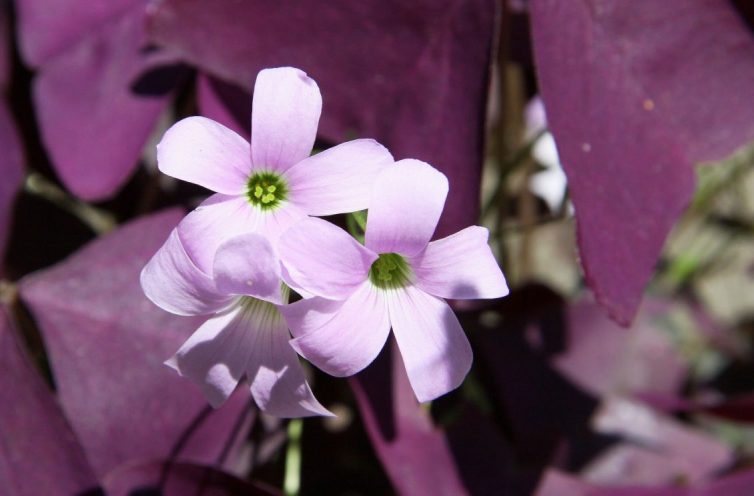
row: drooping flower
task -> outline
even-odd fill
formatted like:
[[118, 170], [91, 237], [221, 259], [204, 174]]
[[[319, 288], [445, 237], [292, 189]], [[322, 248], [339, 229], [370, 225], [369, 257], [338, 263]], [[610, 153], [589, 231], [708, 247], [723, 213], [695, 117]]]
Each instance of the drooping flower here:
[[280, 305], [287, 302], [287, 288], [281, 284], [280, 264], [270, 243], [260, 234], [249, 233], [227, 240], [217, 248], [211, 277], [199, 270], [186, 253], [178, 232], [175, 228], [167, 240], [141, 272], [141, 285], [148, 298], [165, 310], [178, 315], [205, 315], [210, 316], [166, 363], [182, 375], [198, 383], [212, 406], [217, 407], [227, 399], [244, 376], [249, 380], [252, 397], [261, 410], [279, 417], [297, 417], [332, 414], [316, 400], [307, 382], [295, 351], [290, 347], [288, 327], [279, 311]]
[[[525, 118], [526, 128], [524, 137], [527, 141], [535, 139], [532, 149], [532, 156], [538, 164], [542, 165], [545, 169], [532, 174], [529, 181], [529, 189], [536, 195], [544, 200], [551, 212], [557, 213], [566, 198], [567, 188], [567, 179], [561, 165], [554, 137], [547, 129], [547, 122], [544, 104], [539, 96], [535, 96], [527, 105], [525, 109]], [[568, 209], [572, 212], [572, 206], [569, 202]]]
[[363, 139], [346, 142], [310, 157], [323, 104], [317, 83], [297, 68], [284, 67], [263, 70], [258, 74], [253, 94], [251, 143], [220, 124], [204, 117], [189, 117], [177, 123], [168, 130], [158, 146], [158, 166], [165, 174], [206, 187], [216, 193], [185, 218], [178, 227], [178, 235], [191, 259], [206, 273], [210, 272], [217, 247], [224, 241], [236, 235], [251, 231], [263, 233], [273, 242], [292, 223], [309, 215], [328, 215], [367, 209], [370, 189], [376, 175], [394, 162], [386, 148], [373, 140]]
[[281, 308], [295, 338], [290, 343], [305, 358], [332, 376], [354, 375], [372, 362], [384, 345], [392, 328], [414, 392], [420, 401], [429, 401], [457, 387], [467, 374], [472, 362], [471, 347], [455, 315], [443, 298], [462, 299], [505, 297], [509, 289], [487, 243], [488, 233], [483, 227], [472, 226], [446, 238], [430, 242], [443, 208], [448, 189], [447, 177], [426, 163], [409, 159], [400, 161], [379, 175], [372, 191], [364, 247], [341, 229], [323, 220], [313, 218], [299, 221], [280, 237], [277, 247], [288, 278], [315, 296]]

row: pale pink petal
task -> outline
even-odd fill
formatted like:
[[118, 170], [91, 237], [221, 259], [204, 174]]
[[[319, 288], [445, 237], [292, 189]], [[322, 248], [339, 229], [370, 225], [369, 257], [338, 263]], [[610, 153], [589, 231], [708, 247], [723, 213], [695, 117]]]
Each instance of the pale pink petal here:
[[352, 375], [360, 371], [372, 362], [385, 344], [390, 328], [386, 303], [382, 293], [378, 292], [369, 282], [365, 282], [343, 303], [316, 297], [280, 308], [295, 338], [290, 343], [296, 351], [313, 364], [330, 375], [340, 377]]
[[448, 190], [448, 182], [446, 177], [427, 163], [411, 159], [405, 159], [388, 168], [377, 177], [372, 193], [368, 215], [365, 244], [370, 249], [378, 253], [397, 253], [407, 256], [415, 255], [425, 248], [432, 237], [442, 211]]
[[251, 296], [275, 303], [282, 303], [281, 286], [280, 262], [269, 241], [264, 237], [255, 233], [248, 233], [229, 239], [219, 246], [215, 256], [213, 278], [218, 289], [227, 294], [244, 295]]
[[175, 229], [174, 229], [165, 243], [156, 253], [143, 269], [140, 275], [141, 286], [146, 296], [158, 306], [167, 311], [179, 315], [202, 315], [214, 313], [228, 306], [232, 298], [218, 291], [212, 280], [195, 266], [187, 255]]
[[410, 382], [418, 400], [424, 402], [432, 400], [458, 387], [463, 381], [471, 366], [473, 356], [469, 342], [455, 315], [449, 306], [443, 300], [428, 294], [412, 285], [404, 288], [386, 293], [393, 331], [405, 365]]
[[202, 117], [189, 117], [173, 125], [165, 134], [157, 147], [158, 166], [162, 172], [176, 178], [203, 186], [213, 191], [230, 195], [241, 194], [245, 192], [251, 169], [248, 142], [231, 130], [212, 120]]
[[193, 262], [204, 272], [210, 276], [213, 272], [214, 257], [218, 247], [225, 241], [240, 234], [257, 231], [262, 221], [263, 213], [251, 205], [242, 197], [218, 195], [211, 196], [182, 220], [177, 229], [182, 242]]
[[443, 239], [431, 242], [425, 251], [410, 260], [415, 277], [416, 285], [425, 291], [438, 297], [457, 299], [473, 299], [496, 298], [507, 295], [509, 291], [504, 277], [487, 243], [489, 234], [485, 227], [471, 226]]
[[266, 237], [274, 247], [279, 236], [291, 225], [307, 216], [299, 208], [288, 202], [282, 202], [275, 210], [265, 211], [253, 206], [244, 197], [231, 197], [223, 195], [213, 195], [185, 217], [178, 226], [178, 231], [187, 252], [196, 265], [207, 274], [212, 274], [215, 254], [222, 243], [238, 235], [255, 232]]
[[248, 308], [249, 319], [253, 319], [256, 336], [247, 367], [247, 377], [251, 384], [251, 391], [256, 403], [262, 411], [280, 418], [303, 417], [316, 415], [333, 416], [315, 398], [306, 380], [303, 369], [295, 352], [289, 344], [290, 337], [286, 323], [276, 307], [268, 303], [258, 301]]
[[321, 94], [315, 81], [310, 78], [301, 70], [289, 67], [262, 70], [257, 77], [253, 95], [252, 112], [251, 156], [254, 170], [283, 172], [293, 165], [309, 156], [315, 140], [322, 104]]
[[239, 303], [228, 310], [210, 319], [197, 329], [166, 364], [177, 371], [181, 376], [189, 378], [200, 386], [210, 404], [217, 409], [232, 393], [245, 372], [249, 356], [255, 344], [256, 335], [245, 317], [245, 307]]
[[372, 188], [378, 174], [393, 164], [393, 157], [385, 147], [370, 139], [360, 139], [341, 144], [305, 159], [290, 168], [285, 174], [290, 190], [290, 201], [298, 205], [309, 215], [323, 216], [368, 209]]
[[365, 248], [347, 233], [338, 227], [324, 220], [315, 218], [307, 218], [296, 223], [279, 238], [277, 247], [282, 262], [287, 270], [287, 274], [296, 285], [315, 295], [338, 300], [345, 299], [352, 293], [367, 279], [370, 267], [377, 258], [375, 254]]
[[308, 217], [297, 205], [287, 201], [283, 201], [274, 210], [262, 212], [258, 232], [266, 236], [273, 246], [277, 245], [278, 238], [290, 227], [297, 222]]

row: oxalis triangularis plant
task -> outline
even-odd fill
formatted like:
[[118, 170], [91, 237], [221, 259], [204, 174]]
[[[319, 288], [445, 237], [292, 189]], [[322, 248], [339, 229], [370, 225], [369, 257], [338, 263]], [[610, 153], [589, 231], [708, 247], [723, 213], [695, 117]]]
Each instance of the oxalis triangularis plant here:
[[[258, 409], [279, 417], [330, 416], [330, 412], [317, 401], [306, 379], [299, 356], [334, 377], [352, 376], [369, 365], [383, 348], [392, 329], [413, 391], [420, 402], [431, 401], [461, 385], [472, 364], [472, 350], [459, 322], [445, 299], [495, 299], [509, 294], [506, 281], [487, 243], [488, 231], [475, 225], [431, 242], [448, 194], [448, 179], [429, 164], [412, 158], [395, 161], [389, 151], [374, 140], [358, 138], [311, 156], [323, 102], [317, 83], [297, 68], [285, 67], [261, 70], [254, 86], [250, 143], [231, 130], [205, 117], [190, 117], [176, 123], [165, 134], [157, 148], [158, 168], [167, 175], [203, 186], [216, 192], [180, 222], [141, 273], [141, 285], [148, 298], [169, 313], [208, 318], [165, 364], [198, 384], [213, 407], [221, 406], [245, 376]], [[349, 212], [358, 215], [365, 231], [360, 240], [330, 222], [317, 217]], [[288, 303], [294, 290], [301, 300]]]

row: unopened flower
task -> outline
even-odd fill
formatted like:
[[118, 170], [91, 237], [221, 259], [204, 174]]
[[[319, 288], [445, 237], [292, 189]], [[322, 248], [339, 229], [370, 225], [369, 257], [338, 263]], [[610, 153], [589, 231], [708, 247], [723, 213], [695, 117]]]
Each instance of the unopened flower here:
[[262, 70], [257, 77], [253, 97], [251, 143], [220, 124], [202, 117], [191, 117], [178, 122], [167, 131], [158, 147], [158, 166], [165, 174], [206, 187], [216, 193], [185, 218], [178, 227], [178, 234], [190, 257], [204, 273], [210, 271], [217, 247], [224, 241], [236, 235], [252, 231], [264, 234], [272, 241], [292, 223], [309, 215], [329, 215], [360, 210], [368, 207], [369, 191], [376, 175], [393, 162], [391, 154], [374, 140], [362, 139], [347, 142], [310, 157], [321, 111], [322, 101], [317, 84], [303, 72], [292, 67]]
[[483, 227], [472, 226], [446, 238], [430, 242], [444, 205], [448, 189], [447, 178], [428, 164], [415, 160], [402, 160], [378, 176], [372, 191], [364, 247], [341, 229], [321, 219], [308, 219], [298, 222], [279, 238], [278, 252], [291, 280], [316, 296], [281, 308], [295, 338], [290, 343], [301, 355], [332, 376], [347, 376], [356, 373], [372, 362], [382, 348], [392, 328], [414, 392], [420, 401], [431, 400], [457, 387], [468, 373], [472, 360], [470, 345], [455, 315], [443, 298], [461, 299], [496, 298], [508, 294], [504, 277], [487, 244], [488, 232]]
[[180, 315], [209, 315], [208, 320], [198, 328], [167, 363], [182, 375], [191, 379], [200, 385], [209, 402], [215, 407], [223, 403], [235, 389], [240, 380], [245, 376], [249, 382], [252, 396], [261, 410], [278, 417], [298, 417], [316, 415], [332, 415], [315, 398], [307, 382], [295, 351], [290, 347], [288, 327], [279, 311], [279, 305], [288, 301], [287, 288], [281, 285], [280, 264], [269, 242], [262, 236], [252, 233], [232, 238], [218, 247], [210, 277], [196, 267], [185, 251], [177, 230], [173, 230], [167, 241], [141, 272], [141, 285], [148, 298], [165, 310]]

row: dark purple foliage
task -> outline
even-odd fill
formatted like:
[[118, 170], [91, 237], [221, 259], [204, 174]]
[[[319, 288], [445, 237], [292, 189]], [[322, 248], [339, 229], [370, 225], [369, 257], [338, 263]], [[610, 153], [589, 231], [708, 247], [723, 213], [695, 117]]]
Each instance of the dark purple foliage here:
[[14, 199], [21, 182], [23, 173], [23, 154], [22, 145], [11, 114], [6, 105], [6, 94], [11, 76], [9, 38], [8, 25], [4, 5], [0, 3], [0, 151], [0, 194], [0, 276], [3, 272], [2, 261], [4, 255]]
[[250, 90], [259, 69], [288, 65], [301, 68], [318, 82], [324, 102], [320, 136], [334, 142], [360, 137], [373, 137], [390, 148], [396, 158], [418, 158], [429, 162], [449, 176], [452, 186], [438, 235], [445, 235], [477, 221], [485, 104], [495, 11], [493, 0], [404, 2], [400, 0], [347, 2], [239, 2], [232, 0], [217, 0], [209, 3], [198, 0], [165, 0], [154, 5], [149, 14], [150, 31], [155, 42], [176, 51], [186, 61], [222, 79]]
[[613, 487], [602, 487], [588, 483], [554, 470], [546, 474], [535, 496], [722, 496], [750, 496], [754, 491], [754, 471], [750, 470], [738, 472], [724, 477], [708, 484], [690, 488], [678, 487], [639, 487], [635, 486]]
[[181, 460], [212, 464], [220, 463], [225, 447], [234, 444], [234, 436], [244, 436], [243, 417], [248, 415], [250, 396], [243, 387], [220, 409], [211, 411], [199, 389], [163, 364], [198, 325], [201, 320], [171, 316], [148, 301], [139, 287], [139, 272], [181, 217], [181, 211], [173, 210], [141, 219], [108, 236], [95, 241], [61, 264], [26, 278], [21, 282], [21, 293], [41, 328], [63, 408], [88, 454], [96, 473], [101, 476], [122, 463], [135, 459], [160, 459], [175, 455]]
[[49, 389], [23, 349], [4, 306], [0, 306], [0, 415], [0, 486], [3, 494], [22, 496], [82, 494], [98, 487], [98, 482], [77, 439]]
[[147, 461], [124, 465], [107, 475], [103, 481], [103, 485], [109, 496], [133, 496], [137, 494], [158, 494], [162, 496], [183, 496], [191, 494], [199, 494], [203, 496], [279, 496], [279, 492], [247, 482], [213, 468], [184, 462], [170, 463], [155, 461]]
[[367, 431], [380, 459], [396, 489], [403, 494], [420, 495], [457, 495], [466, 493], [444, 433], [435, 426], [428, 412], [417, 402], [405, 372], [405, 368], [395, 345], [390, 344], [372, 365], [351, 382]]
[[58, 176], [75, 195], [88, 200], [99, 200], [110, 197], [128, 178], [136, 167], [146, 141], [155, 126], [158, 117], [170, 101], [170, 91], [180, 74], [166, 67], [172, 60], [163, 53], [149, 49], [144, 31], [145, 0], [54, 0], [21, 0], [17, 2], [21, 53], [26, 63], [38, 71], [33, 87], [35, 107], [42, 137]]
[[578, 302], [567, 309], [568, 330], [565, 351], [554, 356], [553, 365], [558, 371], [585, 390], [597, 397], [614, 394], [674, 394], [679, 391], [688, 372], [687, 364], [658, 320], [671, 306], [652, 300], [647, 300], [634, 324], [628, 329], [624, 329], [605, 316], [601, 309], [590, 301]]
[[598, 298], [616, 320], [627, 325], [633, 317], [667, 235], [694, 192], [694, 163], [722, 158], [754, 138], [754, 38], [727, 0], [613, 1], [590, 0], [584, 1], [532, 0], [533, 37], [540, 87], [557, 145], [567, 175], [576, 212], [580, 253], [587, 280]]

